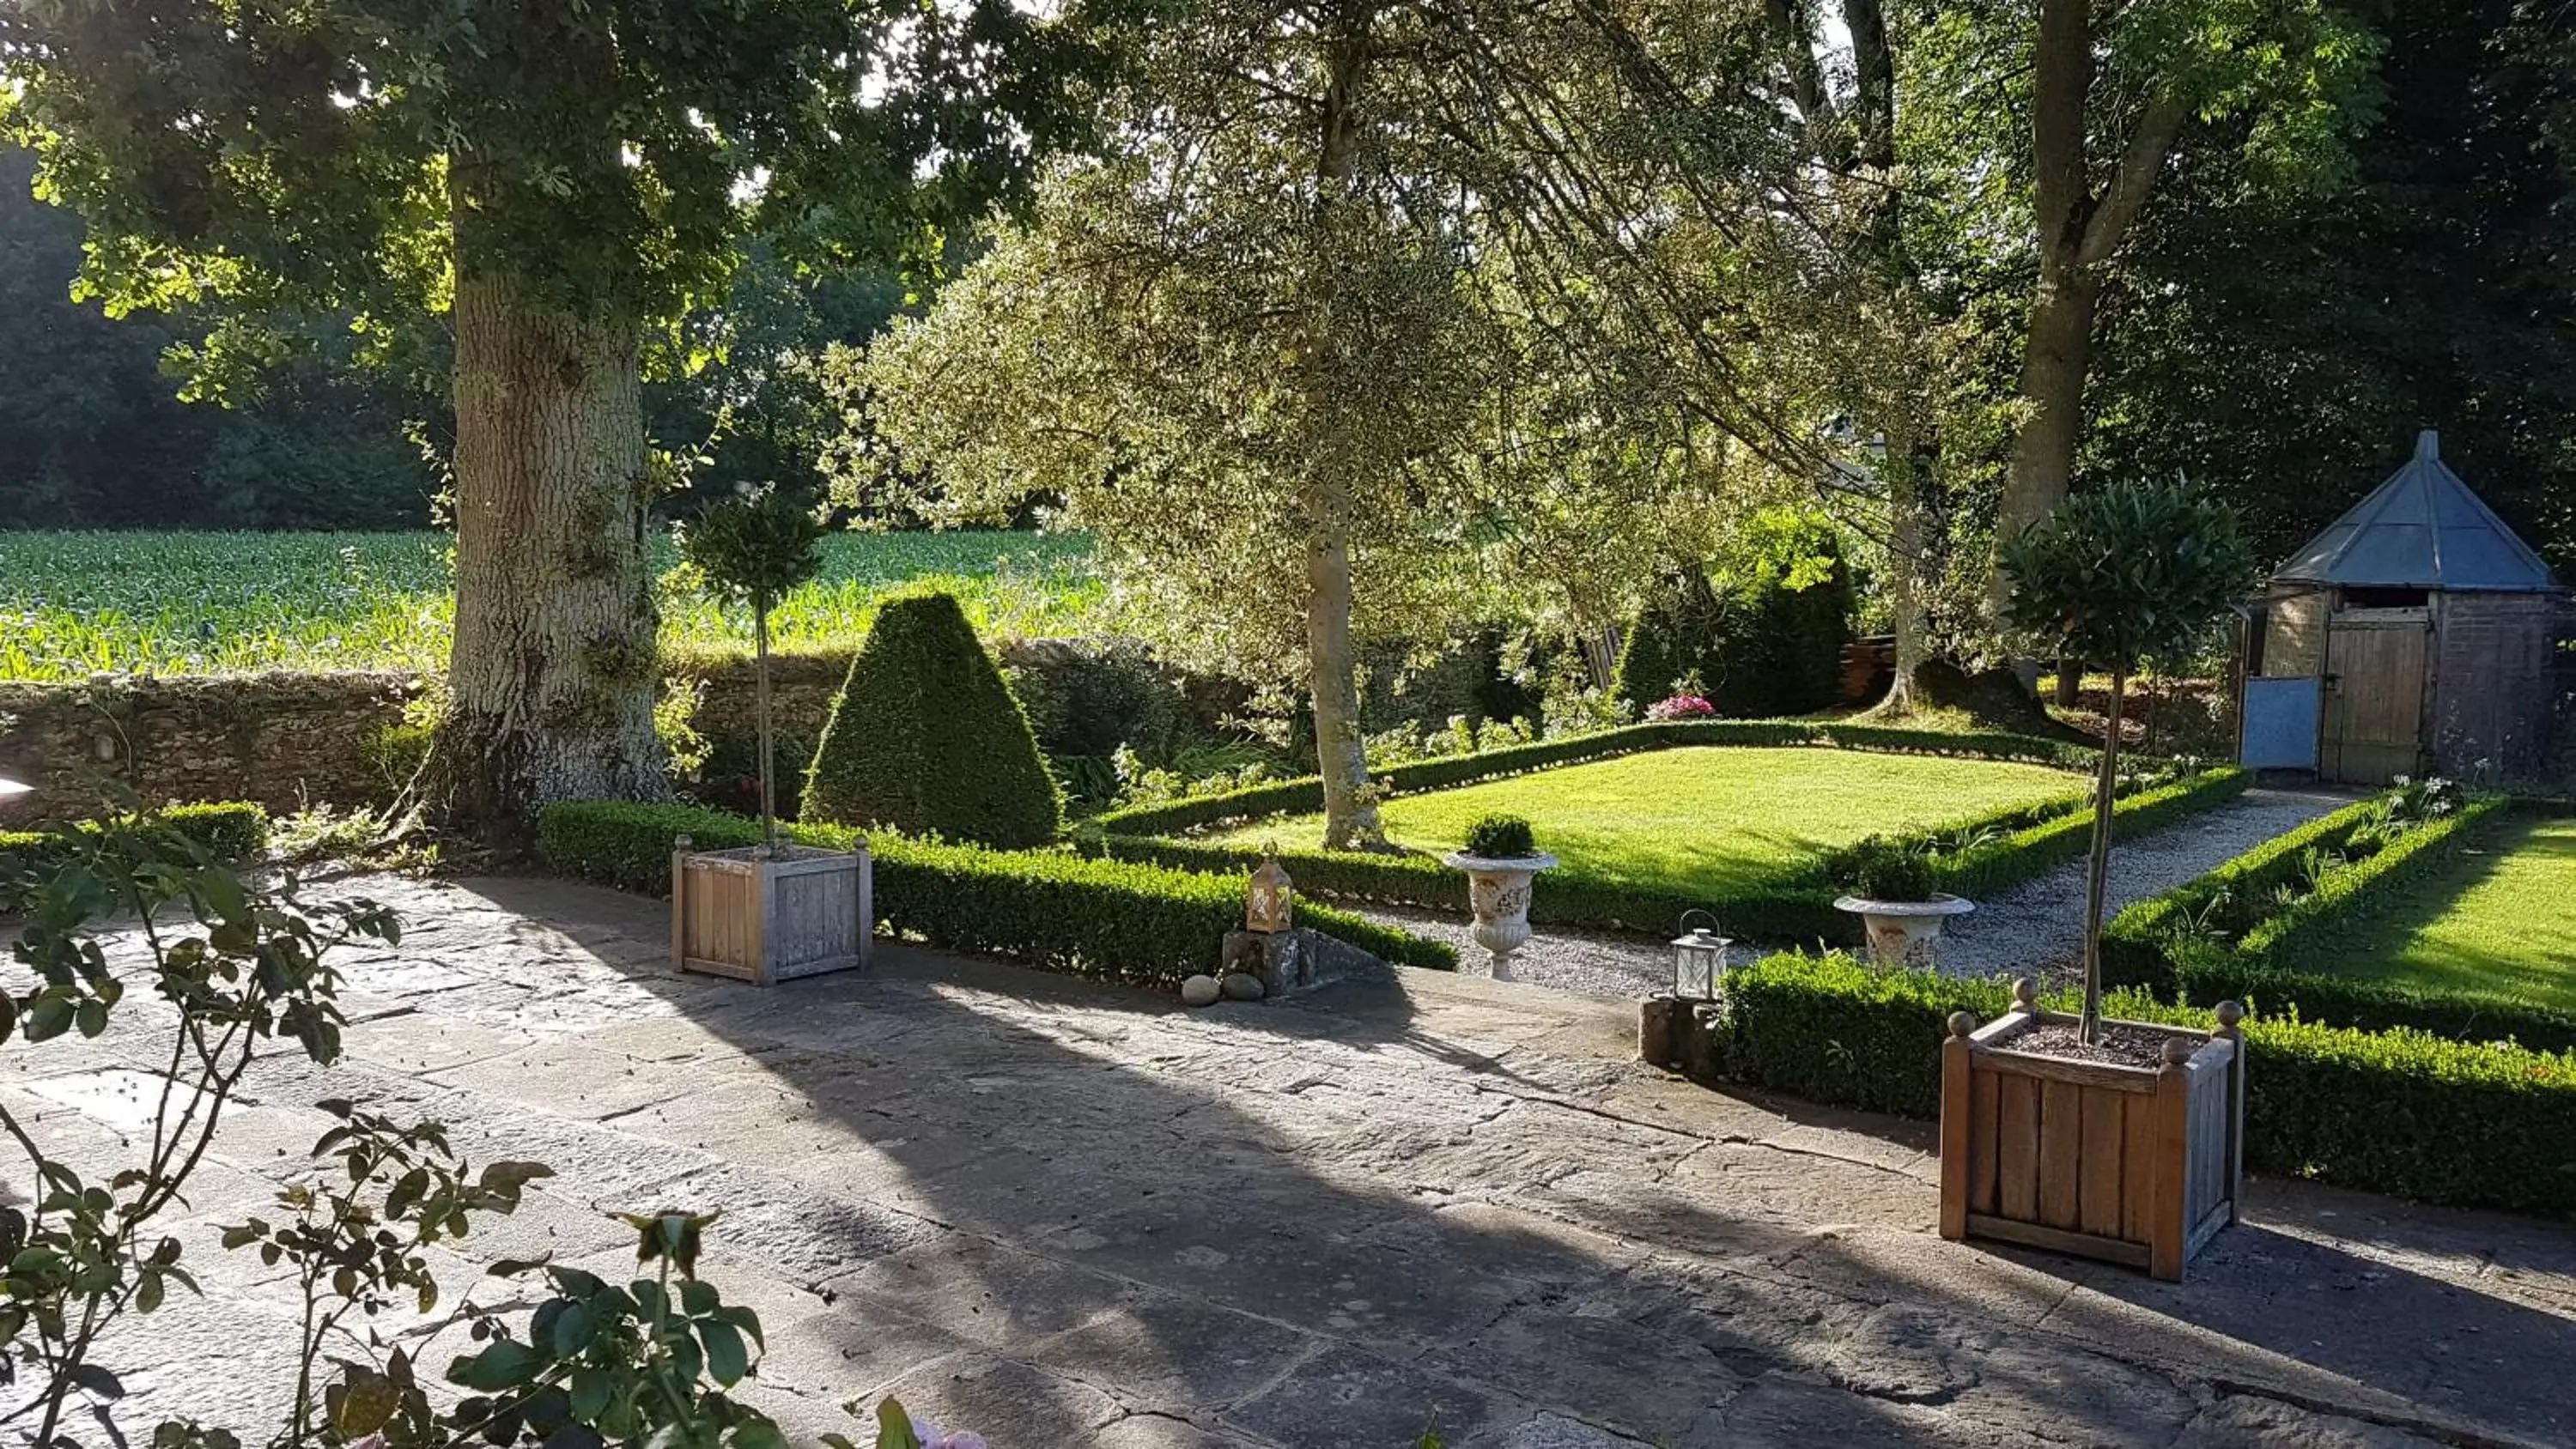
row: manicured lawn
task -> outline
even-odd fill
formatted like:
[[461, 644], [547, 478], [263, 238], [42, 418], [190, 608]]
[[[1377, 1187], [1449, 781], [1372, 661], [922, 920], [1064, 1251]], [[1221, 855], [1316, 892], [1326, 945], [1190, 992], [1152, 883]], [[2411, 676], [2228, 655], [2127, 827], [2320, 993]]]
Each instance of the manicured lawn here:
[[2395, 950], [2356, 953], [2331, 963], [2306, 963], [2309, 969], [2332, 970], [2478, 994], [2518, 997], [2576, 1010], [2576, 820], [2509, 818], [2439, 875], [2425, 880], [2385, 907]]
[[[2070, 773], [2035, 765], [1813, 748], [1728, 747], [1652, 751], [1388, 801], [1382, 810], [1391, 840], [1434, 853], [1455, 849], [1471, 823], [1489, 813], [1519, 814], [1532, 822], [1540, 847], [1587, 877], [1629, 885], [1704, 890], [1771, 879], [1826, 849], [1870, 835], [1936, 827], [2005, 808], [2082, 797], [2085, 782]], [[1233, 842], [1311, 845], [1321, 837], [1320, 814], [1258, 821], [1219, 838]]]

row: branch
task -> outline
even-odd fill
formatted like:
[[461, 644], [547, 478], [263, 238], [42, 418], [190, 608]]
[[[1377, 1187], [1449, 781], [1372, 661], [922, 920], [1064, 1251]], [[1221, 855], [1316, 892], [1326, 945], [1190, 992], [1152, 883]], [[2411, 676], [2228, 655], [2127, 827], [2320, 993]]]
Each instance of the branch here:
[[2075, 262], [2081, 268], [2104, 262], [2116, 250], [2154, 186], [2191, 110], [2178, 91], [2170, 86], [2158, 94], [2145, 108], [2111, 185], [2085, 225]]

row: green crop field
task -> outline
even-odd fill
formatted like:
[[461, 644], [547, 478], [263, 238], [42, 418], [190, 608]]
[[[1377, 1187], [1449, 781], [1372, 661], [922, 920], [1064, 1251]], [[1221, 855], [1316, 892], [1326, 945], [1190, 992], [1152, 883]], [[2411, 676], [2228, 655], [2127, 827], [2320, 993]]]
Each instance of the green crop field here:
[[2393, 950], [2336, 952], [2328, 959], [2296, 962], [2303, 970], [2334, 971], [2475, 995], [2519, 998], [2576, 1010], [2576, 820], [2523, 818], [2498, 820], [2443, 870], [2414, 883], [2377, 907]]
[[[444, 534], [0, 532], [0, 680], [61, 680], [120, 670], [188, 674], [264, 669], [419, 668], [443, 665], [452, 626], [452, 578]], [[986, 632], [1037, 636], [1078, 630], [1104, 598], [1087, 538], [999, 532], [838, 534], [826, 539], [823, 574], [790, 596], [772, 618], [779, 648], [797, 651], [856, 641], [885, 593], [914, 584], [947, 587]], [[721, 611], [701, 597], [664, 589], [661, 637], [666, 651], [685, 656], [749, 648], [750, 622], [744, 610]], [[669, 539], [654, 545], [657, 574], [677, 563]]]
[[[2083, 798], [2083, 780], [2067, 772], [2037, 765], [1814, 748], [1718, 747], [1659, 750], [1389, 800], [1381, 809], [1388, 836], [1397, 844], [1433, 852], [1455, 850], [1475, 819], [1498, 812], [1530, 819], [1541, 850], [1558, 855], [1569, 872], [1614, 884], [1685, 892], [1759, 883], [1867, 835], [1936, 828], [2002, 808]], [[1320, 814], [1257, 821], [1218, 838], [1256, 846], [1272, 840], [1311, 845], [1322, 833]]]

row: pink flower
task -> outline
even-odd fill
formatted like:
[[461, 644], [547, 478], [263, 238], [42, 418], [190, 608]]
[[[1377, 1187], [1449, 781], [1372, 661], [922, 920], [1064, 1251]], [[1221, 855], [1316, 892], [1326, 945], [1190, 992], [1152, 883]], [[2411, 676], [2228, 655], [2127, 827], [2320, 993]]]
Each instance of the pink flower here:
[[1704, 697], [1693, 695], [1676, 695], [1650, 705], [1644, 714], [1648, 721], [1658, 722], [1713, 717], [1716, 712], [1712, 703]]

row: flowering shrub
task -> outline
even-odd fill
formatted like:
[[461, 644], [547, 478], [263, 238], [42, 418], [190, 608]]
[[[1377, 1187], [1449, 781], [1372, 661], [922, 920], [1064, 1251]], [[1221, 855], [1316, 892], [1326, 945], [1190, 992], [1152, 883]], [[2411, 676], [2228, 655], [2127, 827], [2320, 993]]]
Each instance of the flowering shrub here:
[[1645, 717], [1648, 722], [1666, 722], [1680, 720], [1711, 718], [1717, 713], [1713, 705], [1707, 698], [1690, 694], [1678, 694], [1651, 704], [1646, 710]]

